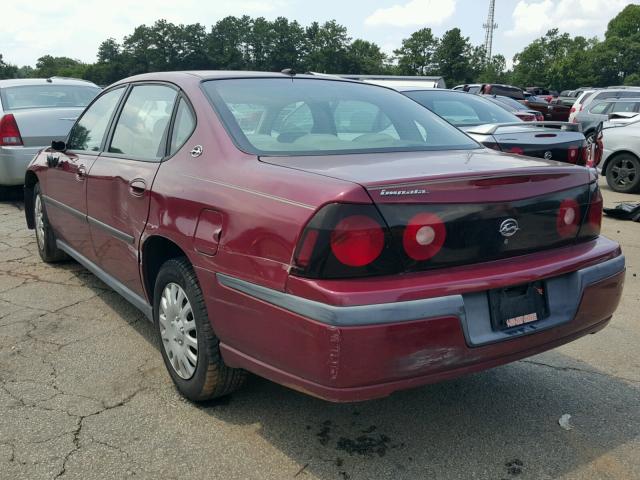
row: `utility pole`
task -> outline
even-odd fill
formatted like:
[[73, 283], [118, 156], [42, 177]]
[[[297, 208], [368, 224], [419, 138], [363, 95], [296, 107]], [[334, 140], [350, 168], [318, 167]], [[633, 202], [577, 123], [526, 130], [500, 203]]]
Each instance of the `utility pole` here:
[[498, 28], [498, 24], [494, 22], [495, 14], [495, 0], [490, 0], [488, 17], [486, 23], [482, 25], [486, 32], [484, 45], [485, 49], [486, 56], [486, 60], [490, 61], [492, 57], [492, 53], [493, 37], [494, 31]]

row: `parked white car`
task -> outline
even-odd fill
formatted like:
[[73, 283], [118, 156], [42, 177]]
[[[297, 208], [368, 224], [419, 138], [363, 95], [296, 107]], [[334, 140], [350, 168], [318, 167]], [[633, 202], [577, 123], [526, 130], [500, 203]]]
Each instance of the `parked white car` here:
[[607, 122], [603, 131], [603, 141], [604, 145], [602, 167], [602, 172], [606, 177], [608, 185], [615, 191], [626, 193], [635, 193], [640, 192], [640, 119], [628, 124], [613, 121]]

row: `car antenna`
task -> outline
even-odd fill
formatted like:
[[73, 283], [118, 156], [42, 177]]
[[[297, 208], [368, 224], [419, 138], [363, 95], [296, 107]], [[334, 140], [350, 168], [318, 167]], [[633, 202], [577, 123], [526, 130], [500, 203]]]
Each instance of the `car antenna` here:
[[280, 71], [284, 74], [287, 75], [292, 76], [292, 77], [296, 75], [296, 73], [294, 69], [292, 68], [286, 68]]
[[52, 78], [47, 78], [46, 81], [47, 83], [51, 83], [53, 82]]

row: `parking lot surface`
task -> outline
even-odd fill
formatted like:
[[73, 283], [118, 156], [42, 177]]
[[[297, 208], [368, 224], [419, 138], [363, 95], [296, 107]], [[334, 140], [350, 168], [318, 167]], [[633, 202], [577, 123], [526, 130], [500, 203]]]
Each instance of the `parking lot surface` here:
[[[230, 397], [204, 405], [194, 405], [180, 398], [164, 368], [152, 326], [132, 307], [75, 262], [51, 266], [43, 264], [37, 254], [33, 232], [26, 230], [21, 202], [0, 202], [0, 479], [186, 479], [402, 479], [640, 479], [640, 280], [640, 224], [605, 219], [603, 233], [621, 243], [627, 259], [627, 281], [621, 306], [607, 329], [555, 350], [499, 368], [366, 403], [335, 406], [254, 377], [244, 389]], [[607, 207], [621, 200], [640, 201], [640, 196], [618, 195], [603, 187]], [[572, 416], [562, 427], [558, 421], [564, 414]]]

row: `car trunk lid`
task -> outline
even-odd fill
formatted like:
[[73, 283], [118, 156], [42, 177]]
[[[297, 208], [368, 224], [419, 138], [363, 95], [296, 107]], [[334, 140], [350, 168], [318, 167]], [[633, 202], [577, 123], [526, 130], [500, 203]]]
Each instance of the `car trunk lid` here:
[[52, 140], [64, 140], [67, 136], [75, 121], [83, 110], [83, 108], [70, 108], [17, 109], [6, 112], [13, 114], [19, 129], [25, 147], [41, 147], [49, 145]]
[[[554, 162], [528, 159], [481, 150], [465, 151], [395, 153], [359, 155], [342, 155], [319, 157], [269, 157], [260, 159], [265, 162], [358, 183], [366, 189], [389, 230], [404, 271], [416, 271], [459, 264], [468, 264], [523, 254], [564, 245], [574, 242], [586, 217], [590, 199], [590, 174], [587, 169]], [[421, 222], [432, 230], [422, 230], [422, 241], [433, 241], [434, 232], [447, 238], [436, 239], [441, 243], [436, 253], [427, 257], [413, 256], [407, 246], [406, 232], [420, 233]]]

